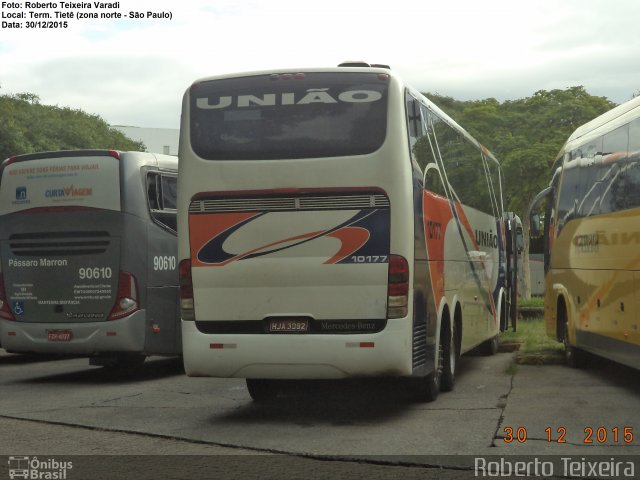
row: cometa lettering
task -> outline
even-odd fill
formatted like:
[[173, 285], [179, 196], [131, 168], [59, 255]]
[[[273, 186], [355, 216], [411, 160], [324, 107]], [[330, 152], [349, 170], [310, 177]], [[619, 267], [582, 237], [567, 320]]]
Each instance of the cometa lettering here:
[[599, 245], [608, 246], [627, 245], [640, 243], [640, 231], [616, 232], [610, 233], [601, 230], [592, 233], [584, 234], [575, 236], [572, 241], [573, 245], [579, 248], [598, 247]]
[[377, 91], [365, 90], [352, 90], [342, 92], [335, 97], [330, 93], [328, 88], [308, 89], [305, 94], [297, 98], [295, 93], [290, 92], [278, 94], [268, 93], [261, 96], [256, 95], [222, 96], [218, 98], [216, 103], [212, 103], [210, 97], [200, 97], [196, 99], [196, 106], [201, 109], [221, 109], [233, 106], [239, 108], [282, 105], [280, 106], [303, 105], [315, 103], [331, 104], [335, 104], [339, 102], [350, 103], [365, 103], [379, 101], [382, 97], [382, 93]]

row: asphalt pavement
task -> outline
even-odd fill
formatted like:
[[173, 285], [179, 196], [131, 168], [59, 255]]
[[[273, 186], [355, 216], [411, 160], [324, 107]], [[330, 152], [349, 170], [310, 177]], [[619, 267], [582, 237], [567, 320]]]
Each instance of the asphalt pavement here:
[[[242, 380], [192, 379], [182, 375], [179, 362], [162, 359], [148, 360], [139, 375], [116, 381], [106, 370], [87, 366], [84, 359], [42, 361], [0, 352], [0, 456], [36, 455], [42, 458], [72, 456], [79, 468], [86, 462], [94, 474], [74, 478], [122, 478], [115, 471], [136, 472], [135, 478], [210, 478], [213, 471], [221, 478], [230, 478], [231, 469], [247, 478], [304, 478], [303, 472], [328, 472], [324, 478], [470, 478], [477, 457], [564, 456], [578, 459], [595, 456], [620, 459], [640, 457], [640, 372], [608, 361], [597, 367], [579, 371], [562, 365], [515, 365], [516, 353], [500, 353], [492, 357], [466, 357], [461, 360], [456, 389], [429, 404], [413, 404], [393, 382], [371, 387], [358, 381], [313, 393], [314, 403], [303, 395], [267, 406], [256, 406], [248, 397]], [[57, 398], [52, 387], [69, 390], [68, 398]], [[151, 476], [139, 476], [140, 468]]]

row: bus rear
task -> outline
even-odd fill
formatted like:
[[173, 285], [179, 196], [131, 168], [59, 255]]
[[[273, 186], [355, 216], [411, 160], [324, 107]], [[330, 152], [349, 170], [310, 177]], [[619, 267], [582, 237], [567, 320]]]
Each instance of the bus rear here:
[[402, 105], [402, 87], [386, 70], [334, 69], [330, 71], [267, 73], [210, 79], [195, 83], [185, 94], [181, 130], [178, 223], [182, 306], [184, 362], [187, 374], [253, 378], [337, 378], [362, 375], [411, 375], [411, 309], [409, 305], [410, 264], [413, 260], [413, 210], [412, 175], [406, 138], [394, 131], [404, 125], [401, 109], [389, 109], [389, 105]]
[[0, 331], [3, 348], [10, 352], [35, 352], [91, 355], [104, 350], [113, 351], [142, 350], [134, 338], [145, 338], [136, 331], [145, 326], [132, 320], [139, 308], [137, 283], [133, 274], [120, 270], [122, 233], [120, 160], [118, 152], [100, 151], [70, 151], [23, 155], [7, 159], [0, 168], [0, 249], [2, 274], [0, 278]]

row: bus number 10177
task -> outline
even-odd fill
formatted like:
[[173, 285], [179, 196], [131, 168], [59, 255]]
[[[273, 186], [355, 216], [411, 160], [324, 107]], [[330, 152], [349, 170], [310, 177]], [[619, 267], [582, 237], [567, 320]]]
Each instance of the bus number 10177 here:
[[351, 256], [350, 258], [353, 263], [388, 263], [388, 255], [374, 255], [372, 256]]

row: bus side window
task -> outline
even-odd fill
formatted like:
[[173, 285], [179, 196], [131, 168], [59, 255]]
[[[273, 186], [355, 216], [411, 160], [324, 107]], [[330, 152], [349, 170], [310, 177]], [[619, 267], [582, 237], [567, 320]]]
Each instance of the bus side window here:
[[578, 150], [574, 150], [565, 156], [564, 164], [562, 168], [560, 195], [558, 203], [558, 234], [569, 221], [579, 217], [579, 206], [582, 200], [582, 194], [583, 190], [580, 183], [580, 162], [583, 154]]
[[626, 125], [606, 134], [604, 138], [604, 151], [608, 170], [603, 182], [605, 189], [602, 201], [602, 213], [612, 212], [639, 207], [640, 201], [638, 167], [638, 159], [637, 147], [638, 139], [634, 140], [636, 144], [634, 147], [633, 128], [635, 123], [636, 135], [640, 133], [640, 125], [637, 120], [631, 124]]
[[407, 127], [409, 139], [409, 147], [412, 158], [420, 164], [419, 160], [417, 159], [416, 148], [417, 148], [416, 144], [421, 134], [422, 128], [420, 124], [421, 119], [420, 117], [419, 102], [407, 92], [406, 97], [406, 111]]
[[625, 166], [625, 172], [626, 192], [627, 196], [626, 201], [627, 208], [631, 208], [640, 207], [640, 119], [635, 119], [629, 126], [629, 133], [628, 156]]
[[439, 170], [435, 163], [430, 163], [432, 164], [427, 165], [425, 172], [424, 187], [425, 190], [436, 194], [446, 198], [446, 193], [444, 187], [443, 180]]
[[150, 172], [147, 177], [147, 191], [149, 210], [151, 216], [154, 222], [175, 232], [177, 231], [176, 192], [177, 192], [177, 177], [172, 175], [163, 174], [158, 172]]
[[161, 175], [162, 197], [162, 209], [176, 209], [177, 189], [177, 177], [172, 176]]
[[150, 210], [160, 210], [160, 205], [158, 179], [158, 175], [154, 174], [149, 174], [147, 177], [147, 196]]

